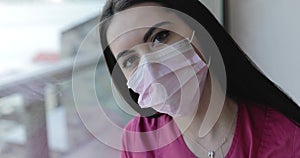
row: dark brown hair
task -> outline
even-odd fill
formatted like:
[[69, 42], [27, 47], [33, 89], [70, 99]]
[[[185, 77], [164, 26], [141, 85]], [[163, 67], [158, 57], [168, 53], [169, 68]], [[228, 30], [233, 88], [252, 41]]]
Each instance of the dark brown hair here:
[[[186, 14], [193, 18], [203, 26], [209, 33], [215, 42], [221, 53], [225, 66], [227, 81], [226, 95], [237, 102], [246, 101], [250, 101], [258, 104], [262, 104], [273, 108], [280, 112], [295, 122], [300, 123], [300, 109], [297, 104], [276, 85], [272, 82], [263, 74], [240, 48], [209, 11], [206, 7], [201, 4], [198, 0], [188, 0], [190, 1], [182, 0], [108, 0], [103, 10], [101, 17], [101, 21], [102, 21], [118, 12], [122, 11], [133, 5], [145, 2], [155, 2], [163, 6], [177, 10]], [[137, 101], [138, 95], [126, 87], [126, 80], [109, 47], [103, 48], [105, 59], [107, 66], [117, 87], [128, 103], [139, 112], [142, 113], [148, 110], [145, 115], [153, 114], [153, 110], [149, 109], [140, 109], [137, 105]], [[101, 45], [104, 47], [108, 45], [106, 38], [106, 30], [109, 25], [109, 21], [100, 27]], [[131, 98], [133, 99], [128, 99], [127, 97]]]

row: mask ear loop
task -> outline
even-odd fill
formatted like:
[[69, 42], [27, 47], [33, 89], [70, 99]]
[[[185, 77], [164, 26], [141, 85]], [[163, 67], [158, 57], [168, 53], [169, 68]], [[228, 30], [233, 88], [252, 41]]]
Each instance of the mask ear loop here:
[[209, 59], [207, 63], [207, 67], [210, 67], [211, 61], [211, 57], [209, 57]]
[[195, 33], [195, 31], [193, 29], [192, 35], [190, 39], [188, 38], [186, 39], [190, 42], [188, 43], [191, 43], [194, 37]]
[[[191, 38], [186, 38], [189, 42], [191, 44], [193, 39], [195, 35], [195, 31], [193, 30]], [[211, 57], [209, 57], [209, 59], [207, 63], [207, 67], [210, 67], [211, 61]]]

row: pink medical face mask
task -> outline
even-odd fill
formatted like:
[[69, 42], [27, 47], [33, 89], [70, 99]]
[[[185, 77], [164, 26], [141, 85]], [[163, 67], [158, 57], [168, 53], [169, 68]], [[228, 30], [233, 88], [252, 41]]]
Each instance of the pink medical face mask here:
[[183, 39], [157, 51], [143, 55], [137, 68], [128, 81], [127, 84], [133, 91], [139, 94], [138, 103], [142, 108], [146, 108], [150, 107], [161, 113], [165, 113], [171, 116], [176, 117], [192, 115], [196, 112], [207, 75], [208, 67], [196, 53], [189, 40]]

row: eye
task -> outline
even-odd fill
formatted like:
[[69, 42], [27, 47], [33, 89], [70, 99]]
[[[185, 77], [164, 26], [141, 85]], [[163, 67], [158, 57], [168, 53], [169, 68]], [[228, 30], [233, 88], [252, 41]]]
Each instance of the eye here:
[[122, 67], [126, 69], [131, 68], [138, 63], [139, 57], [135, 55], [132, 55], [130, 56], [123, 61], [122, 63]]
[[151, 41], [152, 41], [152, 46], [155, 47], [156, 47], [166, 42], [167, 39], [170, 33], [169, 31], [165, 30], [160, 32], [159, 32], [156, 34], [154, 36]]

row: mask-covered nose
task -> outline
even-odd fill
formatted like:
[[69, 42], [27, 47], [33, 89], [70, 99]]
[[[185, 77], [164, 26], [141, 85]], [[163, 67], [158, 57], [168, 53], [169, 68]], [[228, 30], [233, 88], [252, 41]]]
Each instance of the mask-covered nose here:
[[192, 114], [198, 105], [200, 96], [205, 82], [208, 67], [195, 52], [188, 40], [184, 39], [166, 47], [156, 52], [146, 54], [142, 56], [139, 64], [136, 70], [128, 81], [127, 84], [132, 90], [139, 94], [138, 104], [143, 108], [151, 107], [159, 112], [168, 114], [172, 116], [182, 116]]

